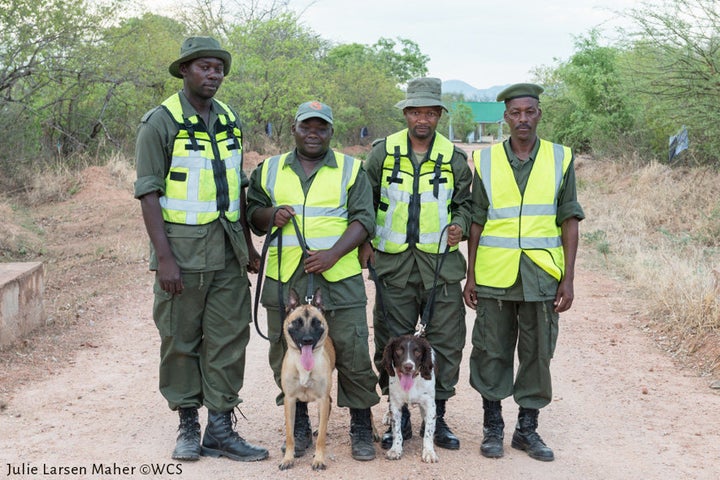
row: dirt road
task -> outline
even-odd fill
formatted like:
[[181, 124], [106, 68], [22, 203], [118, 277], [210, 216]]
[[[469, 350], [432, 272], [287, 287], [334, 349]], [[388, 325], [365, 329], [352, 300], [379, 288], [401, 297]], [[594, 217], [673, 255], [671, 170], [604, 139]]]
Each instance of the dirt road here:
[[[247, 371], [239, 429], [244, 438], [270, 449], [270, 459], [250, 464], [208, 458], [180, 465], [170, 460], [178, 417], [168, 410], [157, 388], [158, 336], [150, 315], [152, 278], [144, 262], [145, 239], [137, 205], [126, 188], [106, 189], [109, 173], [99, 168], [88, 175], [83, 191], [69, 202], [38, 214], [45, 217], [47, 238], [58, 237], [48, 245], [48, 309], [57, 314], [70, 312], [75, 321], [29, 341], [34, 346], [4, 353], [0, 392], [0, 477], [13, 479], [150, 478], [216, 479], [305, 478], [352, 479], [362, 478], [433, 479], [497, 478], [512, 479], [716, 479], [720, 477], [720, 394], [708, 387], [711, 381], [680, 368], [651, 342], [642, 329], [641, 306], [621, 284], [587, 268], [585, 258], [593, 253], [581, 250], [576, 282], [576, 301], [571, 311], [561, 316], [560, 337], [553, 365], [554, 401], [540, 413], [540, 432], [557, 457], [553, 463], [538, 462], [508, 446], [517, 410], [511, 398], [504, 401], [506, 455], [500, 460], [489, 460], [478, 454], [482, 433], [481, 397], [468, 385], [467, 346], [457, 396], [448, 402], [447, 421], [462, 442], [460, 451], [439, 450], [440, 462], [431, 466], [421, 463], [419, 436], [406, 443], [405, 457], [398, 461], [387, 461], [378, 445], [378, 458], [371, 462], [356, 462], [350, 458], [349, 415], [346, 409], [333, 409], [328, 438], [329, 466], [325, 473], [310, 470], [310, 455], [298, 460], [293, 470], [278, 471], [283, 433], [283, 410], [273, 405], [276, 389], [266, 360], [267, 344], [254, 331], [249, 348]], [[373, 408], [379, 430], [385, 404]], [[467, 321], [470, 333], [475, 314], [468, 311]], [[419, 426], [417, 410], [413, 410], [415, 433]], [[97, 222], [96, 215], [103, 215], [107, 222]]]

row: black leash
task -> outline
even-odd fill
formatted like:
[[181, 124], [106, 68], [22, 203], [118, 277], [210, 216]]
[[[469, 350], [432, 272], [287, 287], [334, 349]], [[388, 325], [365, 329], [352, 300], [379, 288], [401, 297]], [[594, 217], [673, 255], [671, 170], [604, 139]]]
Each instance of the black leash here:
[[376, 291], [376, 303], [379, 302], [383, 317], [383, 321], [386, 326], [390, 332], [390, 338], [399, 336], [398, 332], [394, 329], [392, 324], [389, 320], [387, 310], [383, 299], [382, 292], [383, 287], [380, 279], [378, 276], [373, 264], [368, 261], [367, 265], [370, 277], [375, 285]]
[[[440, 248], [443, 234], [450, 225], [446, 225], [441, 231], [437, 249], [436, 266], [434, 272], [433, 286], [424, 310], [415, 328], [415, 336], [424, 336], [427, 324], [432, 317], [434, 313], [435, 295], [439, 278], [439, 274], [446, 257], [449, 252], [450, 246], [445, 242], [445, 251], [440, 255]], [[380, 305], [383, 316], [383, 320], [386, 326], [391, 333], [391, 337], [398, 336], [398, 332], [393, 327], [393, 325], [389, 318], [382, 294], [383, 285], [373, 265], [369, 261], [367, 265], [370, 276], [374, 283], [376, 288], [376, 297]]]
[[433, 285], [424, 310], [419, 321], [416, 326], [415, 336], [424, 336], [427, 325], [434, 313], [435, 298], [439, 277], [440, 271], [450, 249], [449, 243], [445, 242], [445, 248], [442, 254], [440, 254], [440, 248], [443, 234], [451, 224], [447, 224], [441, 231], [438, 243], [436, 262], [436, 267], [434, 273]]
[[[266, 237], [262, 249], [253, 309], [253, 317], [256, 330], [261, 337], [269, 341], [269, 337], [263, 334], [259, 326], [258, 314], [264, 268], [269, 247], [273, 240], [277, 238], [278, 258], [278, 301], [281, 317], [284, 321], [285, 314], [284, 297], [283, 293], [281, 272], [282, 242], [282, 231], [284, 227], [275, 229], [272, 233], [276, 213], [281, 207], [275, 207], [271, 216], [266, 232]], [[295, 216], [291, 216], [291, 220], [293, 224], [298, 241], [303, 253], [301, 262], [309, 255], [307, 246], [298, 226]], [[310, 303], [313, 295], [314, 274], [310, 273], [308, 276], [308, 281], [305, 299], [306, 303]]]

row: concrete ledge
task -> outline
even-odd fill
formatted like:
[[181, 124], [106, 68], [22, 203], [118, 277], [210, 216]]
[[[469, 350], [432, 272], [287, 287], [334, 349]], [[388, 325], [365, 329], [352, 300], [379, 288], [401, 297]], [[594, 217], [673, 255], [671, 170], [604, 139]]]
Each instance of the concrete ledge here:
[[44, 325], [45, 317], [43, 300], [44, 292], [44, 270], [42, 262], [29, 262], [25, 263], [0, 263], [0, 348], [8, 346], [31, 332], [38, 327]]

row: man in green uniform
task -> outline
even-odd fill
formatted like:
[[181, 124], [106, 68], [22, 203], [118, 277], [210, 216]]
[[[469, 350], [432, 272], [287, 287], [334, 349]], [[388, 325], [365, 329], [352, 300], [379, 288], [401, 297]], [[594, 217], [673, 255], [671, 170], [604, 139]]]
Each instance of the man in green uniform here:
[[[242, 401], [237, 395], [243, 385], [246, 347], [250, 336], [251, 308], [248, 271], [257, 271], [260, 259], [251, 242], [244, 211], [247, 180], [242, 170], [242, 134], [237, 113], [213, 98], [231, 66], [231, 56], [211, 37], [190, 37], [183, 42], [179, 59], [168, 68], [174, 77], [183, 79], [183, 88], [142, 117], [136, 144], [137, 176], [134, 196], [140, 200], [145, 225], [151, 242], [150, 269], [155, 272], [153, 316], [161, 338], [159, 377], [160, 389], [170, 408], [179, 412], [180, 426], [173, 458], [180, 460], [197, 460], [201, 454], [215, 457], [222, 456], [241, 461], [261, 460], [268, 456], [267, 450], [248, 443], [234, 431], [234, 408]], [[201, 447], [198, 408], [204, 405], [208, 410], [208, 420]]]
[[[292, 288], [302, 296], [311, 297], [314, 289], [320, 288], [330, 335], [335, 347], [338, 384], [337, 406], [350, 408], [352, 449], [352, 458], [362, 461], [375, 459], [370, 408], [380, 400], [376, 392], [377, 378], [372, 369], [368, 343], [369, 333], [365, 310], [367, 301], [357, 247], [374, 235], [374, 217], [372, 209], [370, 185], [359, 161], [328, 148], [334, 131], [331, 107], [316, 101], [299, 105], [291, 130], [296, 145], [292, 151], [267, 159], [252, 172], [248, 194], [248, 217], [254, 232], [261, 236], [282, 228], [282, 253], [275, 238], [268, 250], [266, 276], [261, 299], [267, 313], [270, 344], [269, 359], [276, 383], [281, 388], [281, 366], [286, 347], [282, 333], [282, 325], [289, 292]], [[296, 402], [295, 437], [295, 456], [302, 456], [313, 442], [306, 402]], [[294, 216], [303, 240], [299, 239], [291, 220]], [[305, 239], [309, 256], [304, 256], [300, 242]], [[278, 406], [283, 404], [282, 392], [277, 399]]]
[[[569, 310], [573, 301], [574, 268], [578, 241], [578, 223], [585, 215], [577, 200], [573, 155], [570, 148], [540, 139], [535, 132], [542, 115], [539, 99], [543, 89], [535, 84], [515, 84], [500, 92], [496, 100], [505, 102], [504, 118], [510, 128], [510, 139], [489, 148], [473, 152], [475, 171], [472, 190], [473, 216], [468, 245], [468, 264], [467, 281], [463, 292], [466, 304], [476, 310], [477, 315], [472, 335], [473, 347], [470, 362], [470, 383], [483, 397], [484, 429], [481, 454], [489, 458], [502, 457], [504, 423], [501, 413], [501, 400], [511, 395], [519, 406], [518, 419], [511, 443], [512, 447], [526, 451], [533, 459], [551, 462], [555, 456], [536, 431], [539, 409], [550, 403], [552, 396], [550, 364], [557, 341], [559, 313]], [[516, 347], [519, 363], [517, 373], [513, 381], [514, 356]]]
[[[409, 82], [405, 99], [396, 105], [403, 112], [408, 128], [391, 135], [375, 144], [364, 165], [372, 186], [377, 228], [372, 250], [369, 244], [363, 246], [361, 257], [364, 266], [368, 260], [374, 265], [380, 280], [374, 310], [375, 365], [380, 373], [380, 384], [384, 395], [388, 394], [388, 376], [382, 365], [383, 350], [391, 336], [413, 333], [420, 318], [427, 321], [424, 334], [436, 352], [436, 405], [437, 413], [434, 444], [445, 449], [459, 449], [460, 443], [445, 421], [446, 401], [455, 394], [466, 333], [465, 312], [460, 283], [465, 274], [466, 264], [457, 244], [468, 234], [470, 219], [470, 187], [472, 176], [465, 153], [436, 131], [443, 110], [447, 111], [441, 99], [441, 81], [436, 78], [418, 78]], [[404, 406], [401, 419], [403, 439], [412, 437], [409, 409]], [[388, 428], [382, 439], [382, 447], [388, 449], [393, 444], [392, 429]], [[434, 293], [434, 315], [423, 314]], [[450, 247], [438, 275], [436, 270], [446, 247]]]

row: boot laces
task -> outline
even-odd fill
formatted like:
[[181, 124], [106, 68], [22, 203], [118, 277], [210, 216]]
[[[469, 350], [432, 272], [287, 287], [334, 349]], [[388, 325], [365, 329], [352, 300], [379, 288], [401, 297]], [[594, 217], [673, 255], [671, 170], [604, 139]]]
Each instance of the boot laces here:
[[236, 431], [238, 419], [235, 413], [236, 409], [244, 419], [247, 420], [247, 418], [242, 412], [239, 407], [236, 406], [233, 410], [231, 410], [229, 415], [223, 417], [223, 425], [226, 431], [229, 431], [230, 436], [245, 441]]

